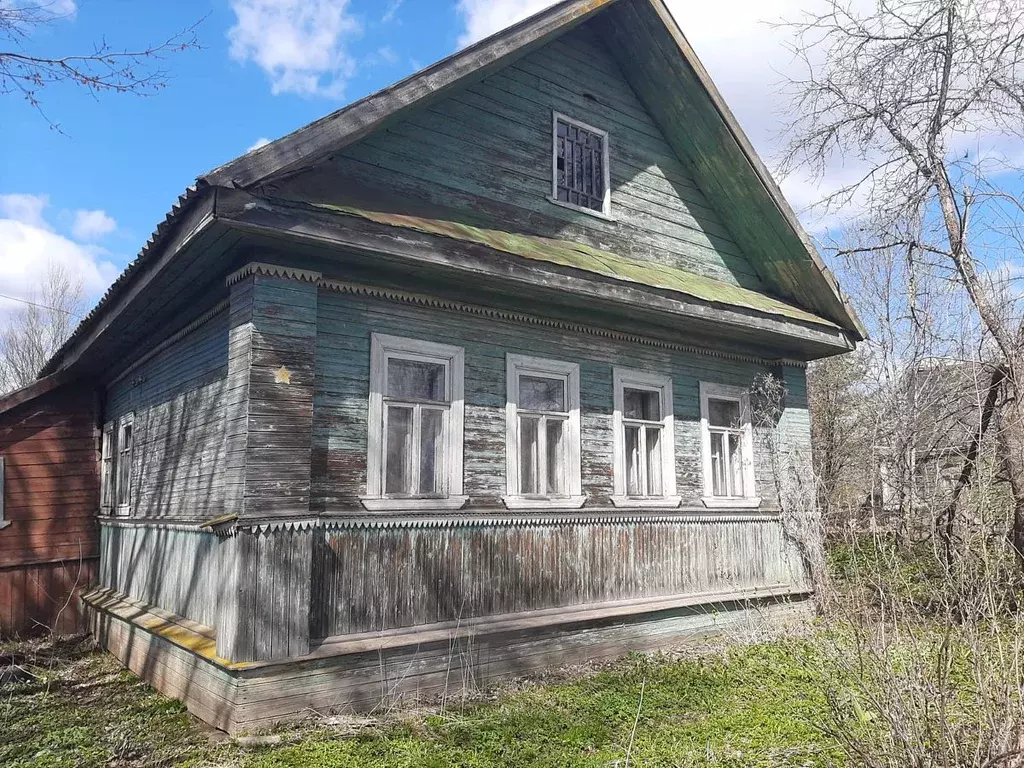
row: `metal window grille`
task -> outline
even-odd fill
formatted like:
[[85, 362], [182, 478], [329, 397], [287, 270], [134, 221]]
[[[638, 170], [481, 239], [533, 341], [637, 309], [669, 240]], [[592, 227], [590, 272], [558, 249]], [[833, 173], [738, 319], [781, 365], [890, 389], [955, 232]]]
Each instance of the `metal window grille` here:
[[556, 122], [556, 196], [558, 200], [603, 213], [605, 197], [605, 135], [578, 126], [559, 118]]

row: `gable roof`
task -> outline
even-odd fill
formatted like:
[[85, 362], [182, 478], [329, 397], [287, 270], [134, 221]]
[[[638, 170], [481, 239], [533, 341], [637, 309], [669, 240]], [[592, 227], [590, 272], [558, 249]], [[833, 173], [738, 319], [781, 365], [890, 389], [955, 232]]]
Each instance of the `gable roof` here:
[[211, 214], [210, 192], [222, 188], [252, 189], [303, 171], [365, 137], [526, 55], [582, 23], [593, 21], [633, 87], [680, 158], [690, 163], [699, 185], [720, 212], [769, 288], [787, 304], [795, 305], [840, 326], [856, 341], [867, 337], [863, 327], [791, 209], [735, 119], [662, 0], [565, 0], [446, 58], [398, 82], [204, 174], [181, 197], [140, 252], [40, 373], [47, 376], [62, 367], [65, 354], [76, 344], [85, 343], [103, 327], [104, 317], [120, 302], [131, 300], [134, 284], [175, 251], [196, 226], [195, 218], [206, 220]]
[[353, 103], [278, 140], [234, 160], [199, 178], [199, 184], [251, 188], [299, 173], [375, 132], [516, 60], [580, 24], [592, 20], [632, 86], [680, 158], [688, 162], [703, 192], [708, 196], [748, 255], [765, 284], [778, 296], [838, 324], [859, 341], [867, 334], [789, 205], [662, 0], [564, 0], [558, 4], [465, 49], [389, 87]]

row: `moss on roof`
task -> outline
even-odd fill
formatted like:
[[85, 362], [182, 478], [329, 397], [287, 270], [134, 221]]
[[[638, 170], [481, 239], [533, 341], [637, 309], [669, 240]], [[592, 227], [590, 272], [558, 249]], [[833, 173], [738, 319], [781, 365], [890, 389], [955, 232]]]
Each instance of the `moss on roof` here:
[[579, 243], [478, 227], [454, 221], [367, 210], [354, 207], [317, 203], [314, 207], [335, 211], [382, 224], [483, 245], [515, 256], [569, 267], [644, 286], [678, 292], [706, 302], [748, 309], [834, 328], [839, 326], [815, 314], [762, 293], [726, 283], [671, 266], [629, 259]]

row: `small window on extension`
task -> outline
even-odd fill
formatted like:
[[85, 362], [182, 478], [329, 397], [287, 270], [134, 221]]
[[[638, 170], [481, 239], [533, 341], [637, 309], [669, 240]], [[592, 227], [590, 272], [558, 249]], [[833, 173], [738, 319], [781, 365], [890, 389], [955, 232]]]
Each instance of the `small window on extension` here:
[[605, 215], [610, 215], [610, 202], [608, 152], [608, 133], [555, 113], [553, 121], [553, 175], [552, 200], [560, 204]]

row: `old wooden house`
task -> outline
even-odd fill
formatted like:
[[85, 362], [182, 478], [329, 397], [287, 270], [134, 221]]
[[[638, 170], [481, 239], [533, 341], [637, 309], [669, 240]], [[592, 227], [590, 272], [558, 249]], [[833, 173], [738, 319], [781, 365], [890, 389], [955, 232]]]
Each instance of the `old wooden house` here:
[[101, 410], [99, 583], [86, 597], [99, 641], [134, 670], [209, 722], [235, 732], [315, 710], [370, 708], [399, 695], [423, 695], [566, 662], [659, 647], [804, 597], [809, 587], [782, 525], [770, 464], [752, 426], [748, 391], [756, 375], [772, 370], [784, 378], [788, 394], [775, 431], [794, 462], [810, 453], [804, 370], [806, 360], [849, 351], [862, 336], [857, 320], [661, 0], [567, 0], [373, 95], [208, 173], [184, 194], [139, 255], [44, 372], [97, 383]]

